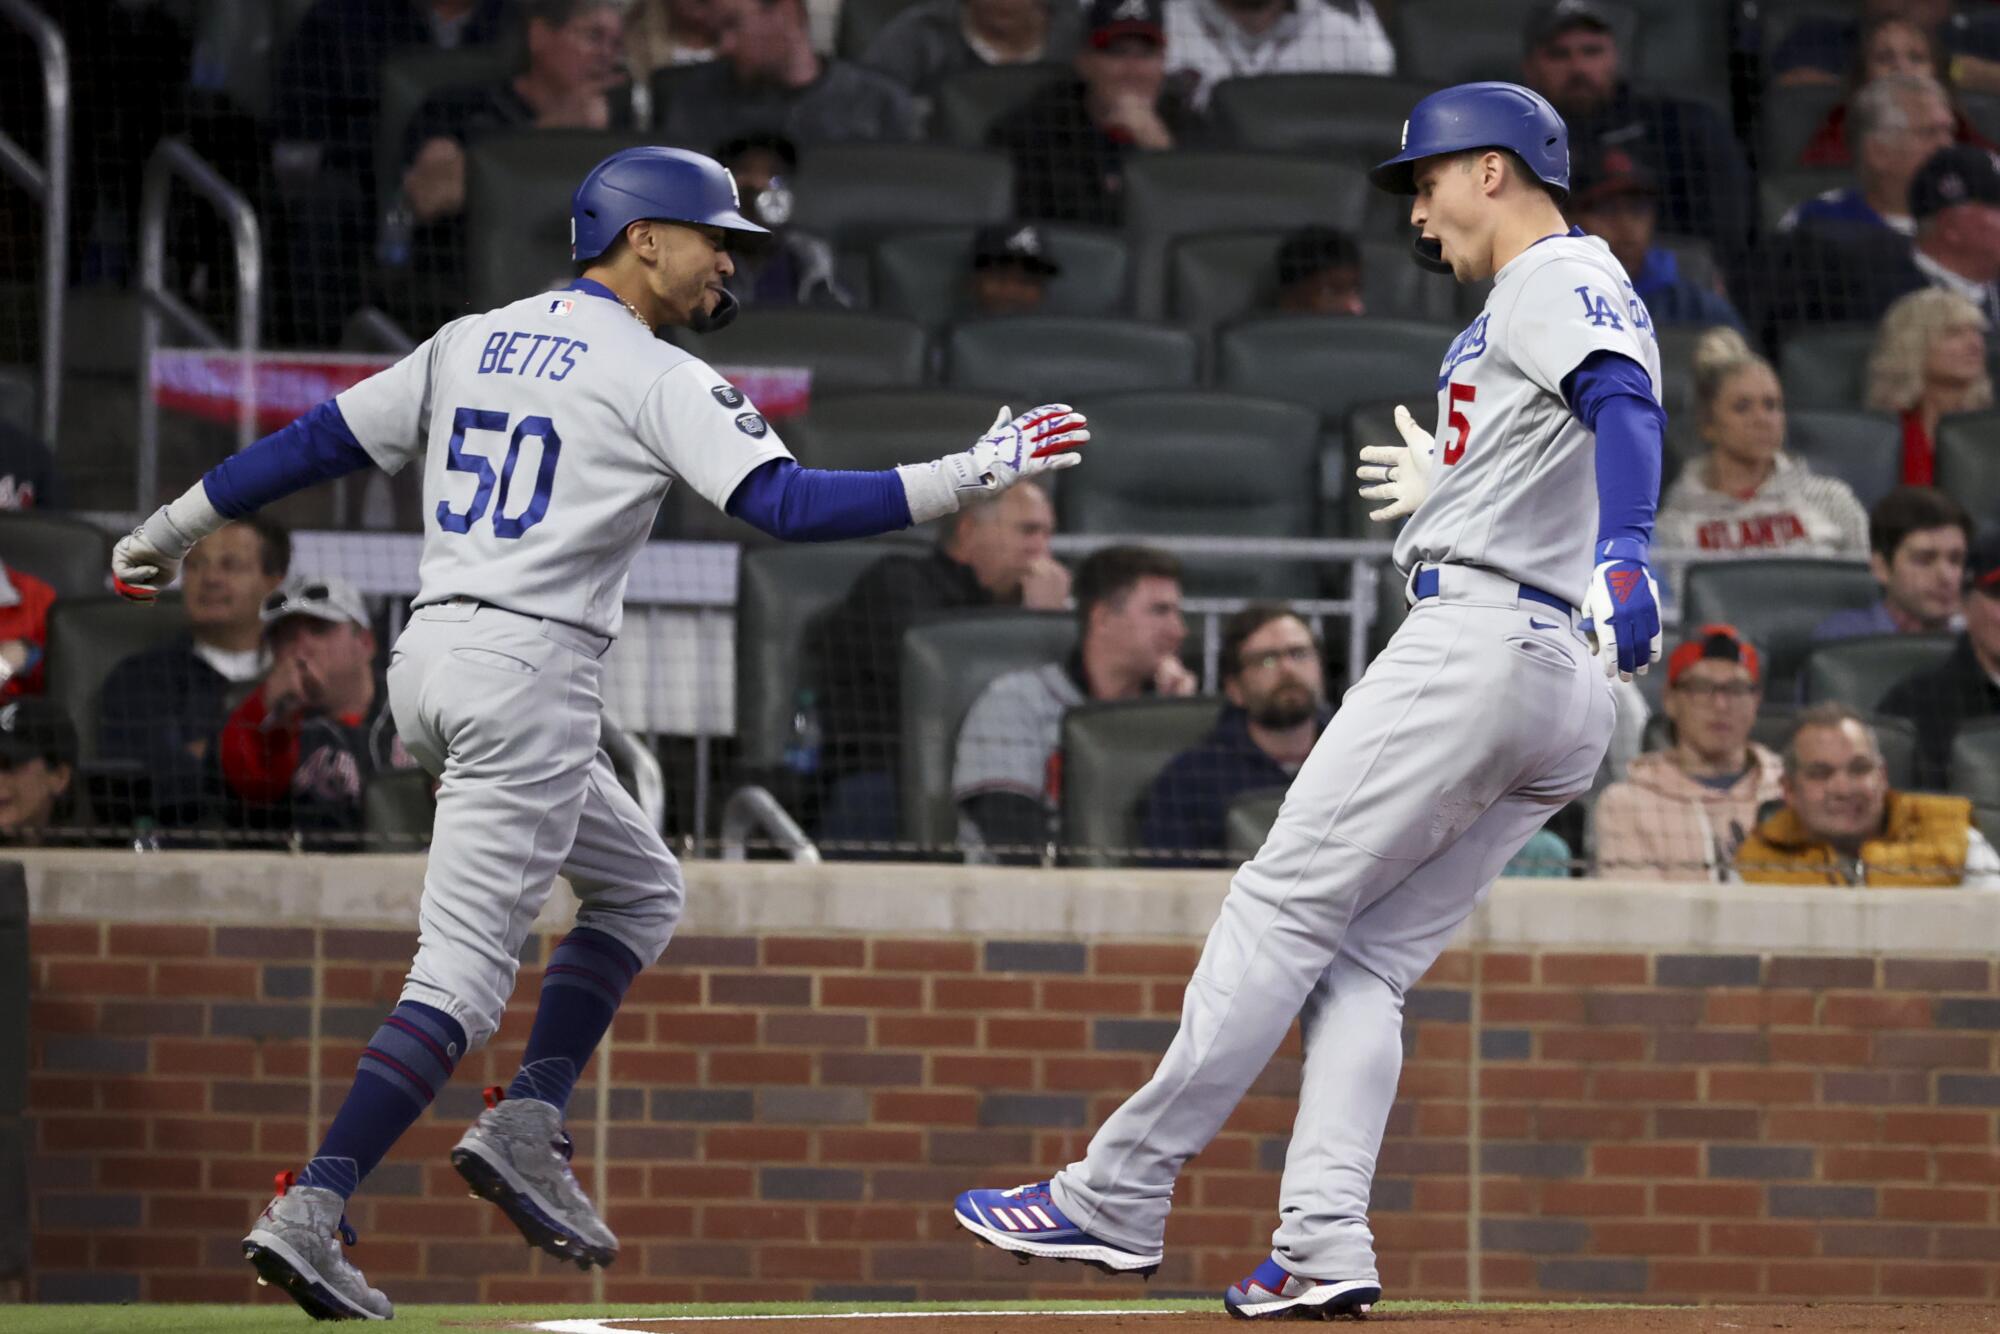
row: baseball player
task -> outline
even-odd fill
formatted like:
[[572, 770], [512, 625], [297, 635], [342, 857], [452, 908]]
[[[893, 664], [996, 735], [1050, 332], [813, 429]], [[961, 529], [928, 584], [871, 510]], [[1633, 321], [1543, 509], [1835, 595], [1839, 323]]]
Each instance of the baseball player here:
[[1413, 611], [1344, 702], [1294, 781], [1266, 843], [1236, 874], [1187, 990], [1180, 1029], [1151, 1080], [1102, 1125], [1082, 1159], [1041, 1183], [959, 1195], [957, 1221], [983, 1241], [1011, 1252], [1149, 1274], [1158, 1266], [1176, 1174], [1216, 1133], [1299, 1017], [1306, 1045], [1300, 1104], [1285, 1166], [1272, 1254], [1223, 1298], [1237, 1317], [1363, 1314], [1382, 1290], [1366, 1211], [1376, 1158], [1401, 1071], [1401, 1003], [1510, 858], [1550, 814], [1588, 789], [1613, 729], [1612, 676], [1641, 672], [1659, 652], [1658, 598], [1647, 565], [1664, 426], [1656, 342], [1646, 310], [1606, 245], [1566, 226], [1567, 128], [1542, 97], [1509, 83], [1470, 83], [1425, 98], [1411, 113], [1401, 151], [1370, 173], [1377, 188], [1413, 196], [1419, 262], [1467, 283], [1494, 280], [1484, 311], [1454, 340], [1438, 372], [1438, 438], [1396, 409], [1403, 445], [1364, 448], [1359, 472], [1380, 521], [1410, 516], [1393, 549]]
[[520, 949], [559, 872], [582, 900], [573, 930], [552, 950], [521, 1070], [451, 1152], [473, 1193], [498, 1205], [532, 1245], [587, 1268], [614, 1260], [618, 1244], [572, 1176], [563, 1108], [634, 976], [662, 953], [680, 914], [683, 891], [678, 863], [617, 781], [599, 742], [603, 656], [619, 629], [625, 581], [668, 487], [678, 479], [717, 506], [783, 539], [822, 540], [878, 534], [953, 513], [963, 501], [1076, 462], [1088, 432], [1082, 417], [1059, 404], [1000, 419], [968, 451], [879, 473], [802, 469], [746, 396], [700, 360], [655, 337], [661, 327], [719, 328], [736, 309], [724, 289], [730, 236], [764, 230], [742, 216], [733, 177], [702, 155], [647, 146], [615, 154], [590, 171], [573, 197], [572, 235], [579, 276], [568, 288], [453, 321], [408, 356], [225, 462], [117, 544], [111, 560], [119, 591], [145, 601], [170, 582], [189, 547], [223, 523], [302, 487], [372, 465], [392, 473], [414, 460], [424, 468], [425, 538], [411, 620], [392, 651], [387, 687], [404, 745], [442, 783], [420, 910], [420, 942], [399, 1003], [362, 1053], [355, 1081], [310, 1163], [288, 1174], [242, 1245], [254, 1268], [317, 1318], [390, 1318], [393, 1307], [342, 1255], [345, 1200], [433, 1099], [462, 1058], [493, 1035], [515, 980]]

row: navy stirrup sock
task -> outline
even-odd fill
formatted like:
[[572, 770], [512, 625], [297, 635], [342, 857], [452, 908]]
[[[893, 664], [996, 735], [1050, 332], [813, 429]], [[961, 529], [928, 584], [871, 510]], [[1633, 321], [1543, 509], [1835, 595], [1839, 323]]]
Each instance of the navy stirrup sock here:
[[609, 1026], [629, 986], [643, 966], [630, 949], [609, 935], [584, 926], [572, 930], [552, 951], [545, 972], [537, 1013], [523, 1058], [523, 1067], [506, 1089], [506, 1097], [534, 1099], [565, 1109], [581, 1072]]
[[461, 1025], [445, 1012], [417, 1002], [402, 1001], [378, 1030], [360, 1058], [354, 1084], [327, 1131], [319, 1150], [297, 1178], [297, 1185], [323, 1187], [348, 1197], [432, 1102], [466, 1051], [467, 1041]]

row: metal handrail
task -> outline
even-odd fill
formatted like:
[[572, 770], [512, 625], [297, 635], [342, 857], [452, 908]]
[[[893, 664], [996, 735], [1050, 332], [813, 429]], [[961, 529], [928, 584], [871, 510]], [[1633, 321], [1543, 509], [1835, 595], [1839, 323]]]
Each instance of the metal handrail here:
[[177, 179], [221, 214], [230, 231], [237, 278], [238, 304], [234, 345], [239, 367], [238, 448], [256, 439], [256, 357], [258, 352], [263, 273], [261, 230], [257, 215], [246, 198], [185, 142], [170, 137], [160, 143], [147, 163], [142, 190], [140, 225], [140, 381], [136, 509], [143, 513], [151, 509], [158, 495], [158, 411], [152, 388], [154, 358], [160, 345], [160, 317], [170, 317], [182, 335], [210, 348], [228, 348], [229, 342], [165, 285], [166, 211]]
[[70, 173], [71, 86], [67, 46], [57, 25], [28, 0], [0, 0], [0, 14], [27, 33], [35, 43], [43, 73], [46, 163], [38, 163], [10, 136], [0, 131], [0, 167], [42, 205], [44, 220], [41, 320], [42, 346], [39, 418], [43, 443], [52, 450], [56, 447], [60, 410], [65, 295], [67, 289]]
[[725, 803], [721, 818], [720, 844], [722, 861], [744, 861], [747, 856], [747, 843], [752, 832], [765, 834], [796, 863], [817, 863], [822, 859], [819, 850], [771, 792], [760, 785], [747, 785], [736, 790]]
[[659, 761], [649, 748], [606, 715], [601, 720], [600, 741], [615, 765], [622, 764], [631, 775], [635, 800], [655, 830], [664, 830], [666, 811], [664, 773]]

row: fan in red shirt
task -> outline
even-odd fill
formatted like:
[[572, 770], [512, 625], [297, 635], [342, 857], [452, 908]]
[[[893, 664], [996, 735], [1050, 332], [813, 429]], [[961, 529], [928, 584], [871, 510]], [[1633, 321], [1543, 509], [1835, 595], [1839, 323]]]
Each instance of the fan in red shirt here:
[[379, 771], [415, 767], [395, 730], [385, 686], [375, 667], [376, 642], [361, 595], [352, 585], [335, 577], [292, 580], [268, 597], [261, 616], [272, 665], [268, 676], [234, 711], [223, 729], [220, 754], [223, 774], [231, 794], [242, 802], [243, 822], [253, 828], [283, 828], [302, 833], [359, 833], [364, 786]]
[[44, 693], [42, 660], [46, 645], [48, 612], [57, 595], [49, 584], [14, 567], [0, 564], [0, 700]]

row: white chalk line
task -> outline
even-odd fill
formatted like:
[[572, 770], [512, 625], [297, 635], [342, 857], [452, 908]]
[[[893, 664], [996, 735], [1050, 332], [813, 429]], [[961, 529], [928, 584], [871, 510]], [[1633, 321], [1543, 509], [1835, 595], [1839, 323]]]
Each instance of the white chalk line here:
[[685, 1322], [914, 1319], [983, 1316], [1103, 1316], [1174, 1315], [1195, 1313], [1194, 1308], [1171, 1306], [1156, 1306], [1147, 1308], [1009, 1311], [999, 1310], [928, 1311], [765, 1314], [638, 1316], [578, 1318], [538, 1322], [526, 1327], [549, 1334], [629, 1334], [631, 1325]]

